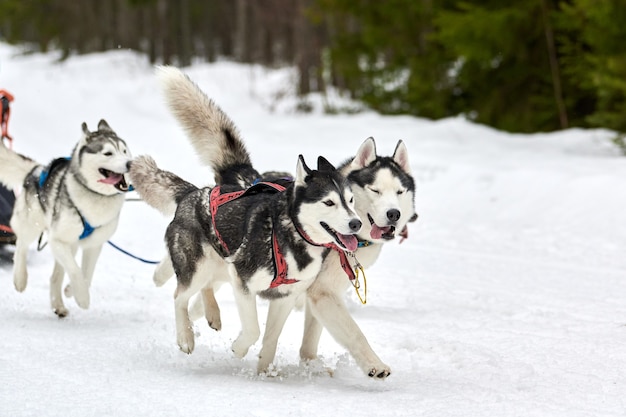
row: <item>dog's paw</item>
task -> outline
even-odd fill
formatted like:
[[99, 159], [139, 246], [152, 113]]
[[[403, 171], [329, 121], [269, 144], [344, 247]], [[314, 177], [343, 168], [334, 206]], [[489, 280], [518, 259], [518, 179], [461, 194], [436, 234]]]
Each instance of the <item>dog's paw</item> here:
[[27, 278], [24, 274], [24, 276], [16, 276], [18, 275], [14, 276], [14, 285], [15, 289], [19, 292], [23, 292], [26, 288], [27, 284]]
[[368, 375], [368, 376], [372, 378], [383, 379], [387, 378], [391, 373], [391, 371], [389, 367], [385, 366], [381, 369], [382, 368], [373, 368], [369, 370]]
[[53, 309], [54, 313], [60, 318], [64, 318], [65, 317], [69, 314], [69, 310], [65, 307], [64, 306], [62, 307], [58, 307]]
[[193, 331], [190, 327], [186, 327], [184, 331], [179, 332], [177, 336], [177, 342], [179, 347], [182, 352], [189, 354], [193, 352], [195, 345], [195, 339]]
[[74, 289], [74, 298], [78, 306], [82, 308], [83, 309], [88, 309], [90, 305], [90, 297], [89, 293], [86, 289], [82, 290]]
[[64, 294], [67, 298], [71, 298], [73, 296], [73, 292], [72, 288], [70, 284], [68, 284], [64, 289]]
[[235, 356], [240, 359], [246, 356], [247, 353], [251, 345], [251, 344], [244, 340], [243, 341], [241, 336], [239, 336], [233, 343], [231, 347], [232, 350]]

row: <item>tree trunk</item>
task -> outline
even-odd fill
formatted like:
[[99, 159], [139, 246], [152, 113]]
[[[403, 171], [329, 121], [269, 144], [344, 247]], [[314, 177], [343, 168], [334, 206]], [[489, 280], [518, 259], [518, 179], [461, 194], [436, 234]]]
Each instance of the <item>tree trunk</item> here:
[[545, 34], [546, 38], [546, 43], [551, 71], [553, 86], [554, 96], [557, 108], [561, 128], [564, 129], [568, 128], [568, 116], [563, 98], [558, 60], [552, 27], [550, 23], [548, 6], [546, 0], [540, 0]]

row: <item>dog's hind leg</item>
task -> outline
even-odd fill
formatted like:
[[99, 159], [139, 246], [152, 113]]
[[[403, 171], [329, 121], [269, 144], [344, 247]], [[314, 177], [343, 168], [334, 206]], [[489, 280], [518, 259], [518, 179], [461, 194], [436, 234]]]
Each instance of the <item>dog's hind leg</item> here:
[[285, 323], [294, 306], [295, 297], [292, 296], [279, 299], [275, 299], [270, 302], [262, 345], [257, 366], [257, 372], [262, 373], [267, 371], [275, 356], [278, 339], [283, 329]]
[[52, 275], [50, 279], [50, 297], [51, 307], [56, 315], [61, 318], [67, 316], [68, 311], [63, 302], [62, 295], [62, 287], [64, 275], [64, 269], [59, 263], [55, 261], [54, 267]]
[[214, 287], [211, 284], [210, 286], [203, 288], [201, 292], [202, 304], [204, 308], [204, 314], [208, 323], [210, 327], [217, 331], [221, 330], [221, 316], [219, 306], [215, 297]]
[[305, 311], [305, 318], [303, 336], [300, 351], [300, 358], [305, 361], [312, 360], [317, 358], [317, 354], [319, 342], [323, 328], [319, 321], [315, 318], [311, 311], [308, 300], [307, 301]]

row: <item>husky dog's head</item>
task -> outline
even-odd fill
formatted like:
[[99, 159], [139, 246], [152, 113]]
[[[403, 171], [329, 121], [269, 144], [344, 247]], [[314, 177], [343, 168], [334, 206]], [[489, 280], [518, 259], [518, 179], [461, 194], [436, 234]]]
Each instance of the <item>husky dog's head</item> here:
[[355, 207], [364, 224], [358, 235], [361, 240], [367, 240], [379, 243], [393, 239], [397, 233], [401, 233], [409, 221], [414, 221], [417, 217], [414, 206], [415, 183], [411, 175], [407, 149], [403, 142], [399, 141], [392, 157], [377, 156], [374, 138], [368, 138], [360, 147], [354, 159], [343, 167], [342, 171], [348, 178], [355, 196]]
[[354, 234], [360, 230], [362, 223], [354, 209], [354, 198], [347, 180], [323, 157], [318, 157], [318, 170], [312, 170], [307, 166], [301, 154], [298, 161], [294, 183], [292, 211], [291, 216], [302, 234], [306, 236], [316, 244], [335, 244], [342, 249], [348, 251], [356, 250], [358, 242]]
[[118, 137], [105, 120], [100, 120], [97, 131], [90, 132], [86, 123], [82, 123], [83, 134], [72, 155], [72, 164], [75, 173], [84, 185], [93, 191], [103, 195], [112, 195], [129, 191], [129, 184], [128, 173], [132, 157], [124, 140]]

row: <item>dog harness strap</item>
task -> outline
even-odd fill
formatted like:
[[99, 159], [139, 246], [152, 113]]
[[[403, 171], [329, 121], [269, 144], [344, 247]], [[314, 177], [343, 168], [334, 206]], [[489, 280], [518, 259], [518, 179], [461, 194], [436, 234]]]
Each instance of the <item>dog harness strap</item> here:
[[299, 227], [295, 227], [298, 232], [306, 241], [315, 246], [322, 246], [333, 250], [337, 252], [340, 258], [340, 264], [350, 281], [355, 280], [356, 276], [354, 271], [349, 261], [345, 251], [339, 248], [336, 244], [330, 243], [324, 244], [320, 244], [313, 242], [309, 236]]
[[209, 203], [214, 233], [222, 246], [228, 254], [230, 254], [230, 250], [222, 238], [216, 226], [216, 217], [218, 209], [221, 205], [234, 200], [244, 195], [253, 193], [254, 192], [261, 192], [265, 189], [271, 189], [277, 192], [283, 192], [286, 188], [278, 184], [267, 182], [259, 182], [244, 190], [240, 190], [228, 193], [221, 194], [221, 187], [218, 185], [211, 190], [209, 197]]
[[[70, 161], [72, 157], [64, 157], [55, 159], [48, 165], [47, 169], [42, 170], [39, 176], [38, 184], [41, 189], [44, 185], [48, 178], [50, 173], [60, 166], [62, 162]], [[83, 225], [83, 231], [79, 237], [79, 241], [88, 237], [93, 233], [96, 228], [91, 225], [77, 209], [77, 211]]]
[[42, 188], [47, 180], [50, 173], [51, 172], [59, 166], [62, 162], [71, 160], [71, 157], [61, 157], [63, 158], [58, 158], [53, 160], [48, 166], [47, 169], [42, 170], [39, 176], [39, 179], [38, 184], [40, 188]]
[[79, 237], [79, 241], [88, 237], [94, 232], [95, 228], [88, 223], [83, 216], [79, 213], [79, 215], [81, 218], [83, 224], [83, 228], [84, 228], [82, 233]]
[[211, 190], [209, 198], [209, 202], [211, 215], [211, 219], [214, 232], [221, 245], [228, 254], [230, 254], [230, 251], [221, 236], [216, 225], [216, 217], [219, 206], [225, 203], [233, 200], [239, 197], [245, 190], [229, 193], [224, 194], [220, 194], [221, 189], [219, 185]]
[[270, 288], [275, 288], [281, 285], [286, 284], [293, 284], [299, 281], [295, 279], [287, 278], [288, 268], [282, 251], [279, 246], [274, 230], [272, 230], [272, 237], [273, 257], [275, 268], [274, 277], [270, 285]]

